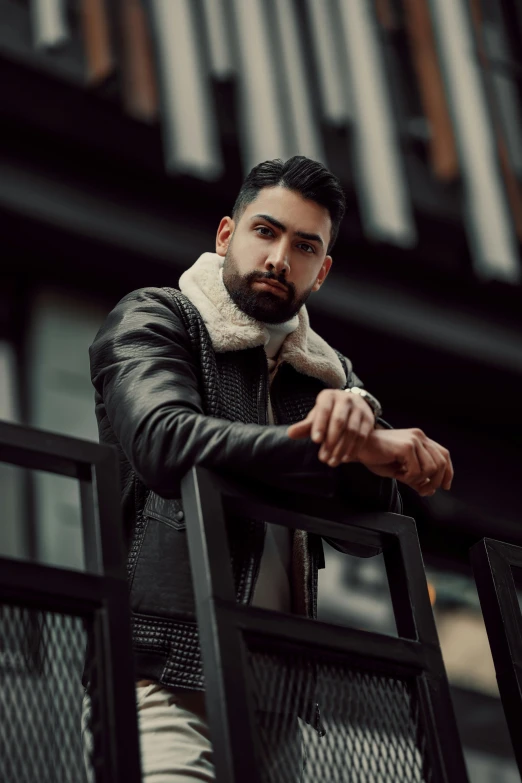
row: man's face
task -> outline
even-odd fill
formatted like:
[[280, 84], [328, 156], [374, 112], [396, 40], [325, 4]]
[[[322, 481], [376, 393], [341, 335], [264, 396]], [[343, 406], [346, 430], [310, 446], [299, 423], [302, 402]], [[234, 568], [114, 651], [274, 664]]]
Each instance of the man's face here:
[[296, 314], [312, 292], [318, 290], [328, 273], [333, 259], [326, 254], [331, 234], [331, 220], [327, 209], [281, 186], [261, 189], [255, 201], [250, 204], [236, 224], [230, 217], [223, 218], [218, 229], [216, 241], [216, 252], [224, 257], [223, 281], [232, 299], [240, 309], [257, 320], [268, 323], [282, 323]]

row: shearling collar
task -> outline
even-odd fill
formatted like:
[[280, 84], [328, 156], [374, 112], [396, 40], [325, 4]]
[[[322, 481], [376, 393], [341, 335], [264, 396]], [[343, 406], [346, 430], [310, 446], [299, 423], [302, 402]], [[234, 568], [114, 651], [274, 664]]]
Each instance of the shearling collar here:
[[[235, 305], [223, 283], [221, 273], [224, 258], [215, 253], [204, 253], [198, 259], [181, 277], [179, 283], [180, 290], [198, 310], [209, 332], [216, 353], [242, 350], [266, 345], [269, 339], [269, 332], [263, 324], [245, 314]], [[285, 339], [280, 352], [280, 361], [287, 361], [299, 372], [319, 379], [332, 388], [343, 388], [346, 383], [346, 374], [335, 351], [317, 334], [310, 327], [308, 313], [304, 305], [299, 312], [299, 326]]]

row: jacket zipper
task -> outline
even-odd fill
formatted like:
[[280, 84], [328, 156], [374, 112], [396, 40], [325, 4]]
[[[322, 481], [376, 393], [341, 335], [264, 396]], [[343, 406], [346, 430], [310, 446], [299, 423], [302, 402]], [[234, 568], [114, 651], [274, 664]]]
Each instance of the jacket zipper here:
[[[277, 409], [277, 404], [274, 404], [274, 398], [271, 394], [270, 401], [271, 399], [272, 410], [274, 418], [274, 422], [275, 424], [279, 423], [280, 419], [279, 411]], [[272, 379], [271, 389], [273, 388], [281, 368], [281, 367], [287, 362], [283, 361], [277, 365], [274, 375]]]
[[264, 348], [260, 348], [260, 378], [257, 397], [258, 409], [258, 423], [263, 424], [268, 423], [267, 412], [268, 377], [268, 362]]
[[[261, 424], [268, 424], [268, 414], [267, 410], [268, 400], [268, 375], [269, 377], [268, 360], [264, 348], [261, 348], [260, 359], [260, 380], [258, 388], [257, 400], [258, 404], [258, 422]], [[251, 603], [253, 597], [258, 576], [263, 552], [262, 550], [261, 555], [258, 560], [252, 579], [252, 588], [249, 603]], [[263, 539], [263, 550], [267, 530], [267, 523], [264, 522]]]

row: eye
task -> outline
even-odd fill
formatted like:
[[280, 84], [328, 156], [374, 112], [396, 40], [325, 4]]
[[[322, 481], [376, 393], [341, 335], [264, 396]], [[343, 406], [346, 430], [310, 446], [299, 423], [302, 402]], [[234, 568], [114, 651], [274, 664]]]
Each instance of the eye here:
[[269, 236], [274, 236], [273, 231], [266, 226], [261, 225], [256, 227], [255, 230], [260, 236], [268, 237]]
[[306, 243], [299, 243], [298, 247], [305, 249], [305, 252], [309, 254], [313, 254], [316, 252], [315, 247]]

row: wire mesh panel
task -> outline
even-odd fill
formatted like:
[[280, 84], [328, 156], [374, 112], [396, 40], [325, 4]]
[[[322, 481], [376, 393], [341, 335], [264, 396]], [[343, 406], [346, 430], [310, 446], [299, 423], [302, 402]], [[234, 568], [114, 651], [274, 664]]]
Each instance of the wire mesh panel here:
[[[196, 467], [183, 480], [182, 487], [207, 694], [207, 702], [218, 782], [309, 783], [325, 780], [334, 783], [466, 783], [467, 774], [430, 601], [415, 522], [396, 513], [358, 514], [347, 512], [338, 501], [271, 491], [252, 485], [246, 488], [216, 476]], [[308, 533], [308, 557], [314, 565], [321, 557], [311, 545], [310, 533], [336, 542], [348, 552], [354, 544], [359, 552], [383, 551], [398, 637], [365, 631], [237, 603], [226, 537], [226, 514], [239, 514]], [[315, 574], [297, 567], [313, 607]]]
[[257, 646], [248, 652], [250, 683], [257, 732], [263, 783], [307, 783], [320, 780], [340, 783], [430, 783], [432, 775], [420, 718], [416, 679], [386, 676], [353, 668], [348, 661], [322, 661], [320, 656], [305, 652], [299, 654], [261, 649]]
[[[55, 783], [86, 783], [92, 776], [86, 772], [84, 764], [81, 727], [83, 688], [81, 681], [89, 629], [92, 620], [78, 616], [8, 604], [0, 605], [0, 752], [0, 780], [4, 783], [39, 783], [46, 780]], [[89, 758], [86, 770], [92, 765]]]

